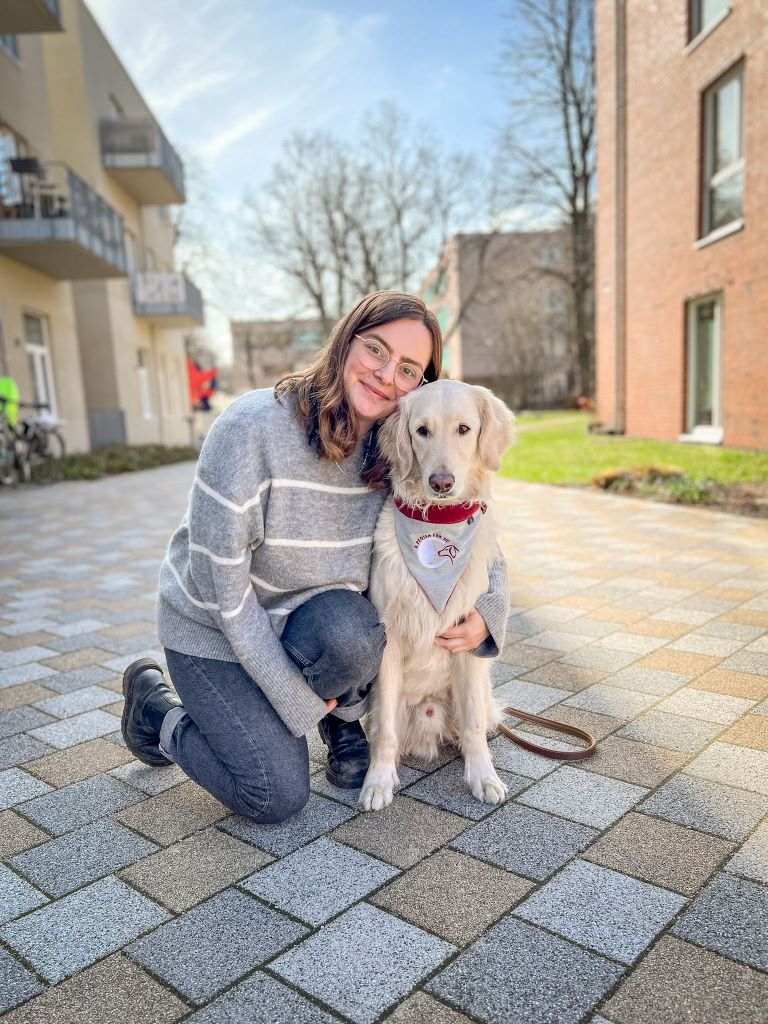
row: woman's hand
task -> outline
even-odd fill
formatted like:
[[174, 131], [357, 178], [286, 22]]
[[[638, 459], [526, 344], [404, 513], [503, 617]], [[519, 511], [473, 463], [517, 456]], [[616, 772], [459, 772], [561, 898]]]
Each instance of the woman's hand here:
[[471, 651], [477, 648], [490, 634], [486, 622], [477, 610], [473, 609], [461, 622], [440, 634], [435, 639], [436, 644], [454, 653]]
[[338, 699], [330, 699], [325, 701], [327, 708], [329, 713], [334, 710], [338, 703]]

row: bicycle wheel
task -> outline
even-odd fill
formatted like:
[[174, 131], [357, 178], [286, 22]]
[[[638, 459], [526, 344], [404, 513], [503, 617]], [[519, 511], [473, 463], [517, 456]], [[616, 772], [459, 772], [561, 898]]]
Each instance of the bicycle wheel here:
[[5, 429], [0, 429], [0, 484], [14, 487], [18, 485], [19, 479], [16, 464], [15, 440], [11, 438]]
[[59, 482], [63, 477], [64, 471], [64, 460], [66, 452], [64, 439], [58, 431], [38, 431], [36, 438], [35, 452], [33, 458], [32, 479], [39, 484]]

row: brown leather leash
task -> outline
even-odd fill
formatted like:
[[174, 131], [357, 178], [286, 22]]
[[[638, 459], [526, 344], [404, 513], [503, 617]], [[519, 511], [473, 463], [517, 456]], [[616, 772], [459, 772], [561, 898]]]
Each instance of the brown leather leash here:
[[568, 760], [582, 760], [594, 755], [597, 746], [595, 737], [585, 731], [575, 727], [510, 707], [503, 708], [505, 714], [561, 732], [571, 735], [583, 740], [587, 743], [586, 747], [572, 750], [562, 751], [555, 750], [532, 742], [500, 723], [497, 730], [520, 746], [532, 752], [551, 759]]

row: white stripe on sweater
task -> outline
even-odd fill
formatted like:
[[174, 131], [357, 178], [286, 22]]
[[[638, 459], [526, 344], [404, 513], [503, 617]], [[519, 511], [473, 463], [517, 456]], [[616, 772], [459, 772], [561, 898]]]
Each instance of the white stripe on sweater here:
[[195, 476], [194, 485], [198, 486], [203, 492], [211, 497], [225, 507], [237, 513], [242, 514], [255, 505], [259, 504], [261, 500], [261, 494], [270, 486], [271, 480], [266, 480], [260, 484], [255, 497], [248, 499], [244, 504], [239, 505], [226, 498], [201, 480], [199, 476]]
[[278, 546], [308, 548], [331, 548], [336, 549], [362, 545], [373, 542], [373, 536], [355, 538], [347, 541], [298, 540], [290, 538], [264, 538], [263, 544], [270, 546]]
[[354, 495], [367, 494], [371, 489], [367, 487], [346, 487], [285, 478], [267, 479], [260, 484], [256, 495], [240, 505], [226, 498], [196, 476], [194, 482], [202, 491], [227, 508], [239, 514], [243, 513], [255, 505], [260, 503], [262, 494], [268, 487], [283, 488], [298, 488], [318, 491], [324, 493]]
[[194, 598], [189, 592], [185, 586], [177, 570], [170, 560], [171, 559], [165, 559], [179, 586], [189, 601], [194, 605], [198, 607], [210, 610], [219, 611], [223, 619], [230, 619], [239, 615], [243, 608], [249, 594], [253, 593], [252, 587], [249, 584], [241, 602], [237, 608], [230, 611], [222, 611], [219, 604], [210, 602], [202, 602]]
[[246, 559], [247, 552], [243, 552], [241, 556], [236, 558], [221, 556], [215, 554], [208, 549], [200, 545], [195, 544], [189, 541], [189, 549], [200, 553], [207, 556], [216, 564], [229, 565], [238, 565], [243, 563]]
[[327, 493], [340, 494], [348, 494], [352, 495], [369, 493], [370, 488], [366, 487], [346, 487], [285, 478], [276, 478], [271, 481], [274, 488], [298, 488], [314, 490]]
[[[279, 588], [258, 577], [250, 573], [250, 578], [251, 582], [267, 591], [274, 593], [290, 593], [295, 592], [288, 588]], [[358, 593], [363, 589], [361, 587], [351, 583], [346, 582], [338, 584], [338, 589], [346, 589]]]

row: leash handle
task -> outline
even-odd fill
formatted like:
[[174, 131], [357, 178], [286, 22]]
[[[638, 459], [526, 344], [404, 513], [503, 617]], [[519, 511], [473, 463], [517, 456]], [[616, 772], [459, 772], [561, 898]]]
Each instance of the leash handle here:
[[558, 751], [532, 742], [502, 724], [498, 726], [499, 731], [518, 745], [532, 752], [548, 758], [562, 760], [582, 760], [594, 755], [597, 746], [595, 737], [585, 731], [575, 727], [510, 707], [504, 707], [504, 713], [561, 732], [571, 735], [583, 740], [587, 743], [587, 747], [564, 751]]

